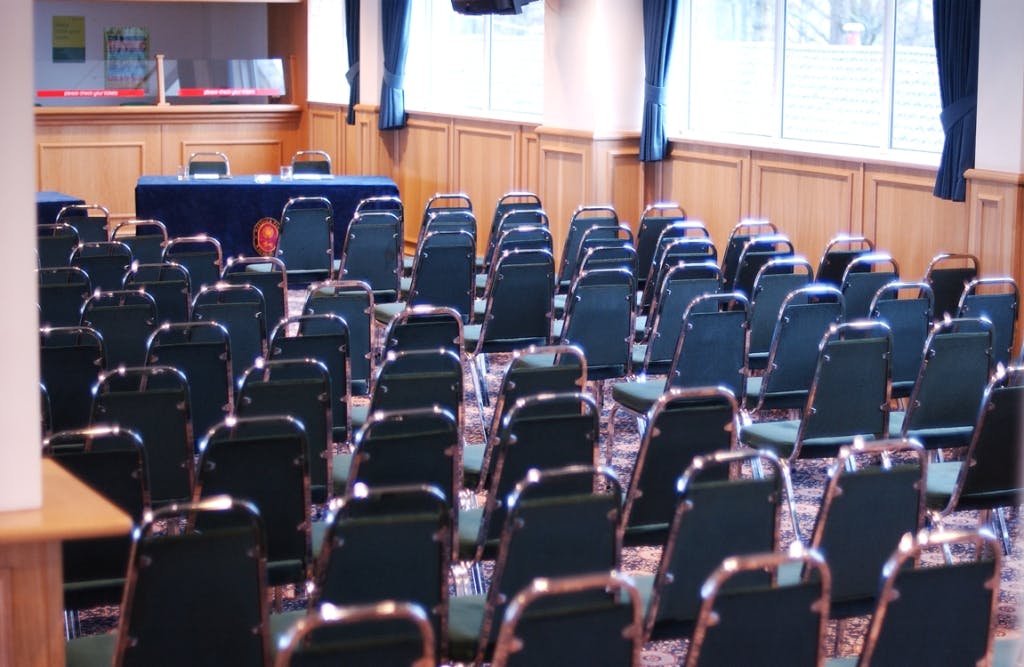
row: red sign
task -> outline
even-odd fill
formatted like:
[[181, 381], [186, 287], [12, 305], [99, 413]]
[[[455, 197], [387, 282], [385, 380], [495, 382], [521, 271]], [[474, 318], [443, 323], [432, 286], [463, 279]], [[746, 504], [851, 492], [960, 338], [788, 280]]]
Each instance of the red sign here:
[[141, 89], [56, 89], [52, 90], [38, 90], [36, 93], [38, 97], [47, 98], [101, 98], [142, 97], [145, 95], [145, 91]]
[[278, 89], [270, 88], [181, 88], [178, 95], [184, 97], [207, 97], [214, 96], [221, 97], [244, 96], [279, 96], [284, 93]]

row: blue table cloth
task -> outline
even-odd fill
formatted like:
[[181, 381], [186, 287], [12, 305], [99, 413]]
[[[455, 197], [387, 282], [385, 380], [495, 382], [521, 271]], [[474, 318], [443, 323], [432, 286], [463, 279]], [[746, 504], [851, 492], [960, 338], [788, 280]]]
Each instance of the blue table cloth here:
[[137, 218], [162, 220], [167, 227], [169, 236], [174, 237], [206, 233], [219, 239], [225, 257], [257, 254], [253, 246], [253, 228], [261, 218], [270, 217], [279, 220], [284, 206], [290, 198], [300, 196], [324, 196], [331, 202], [334, 213], [335, 258], [339, 258], [348, 224], [359, 201], [370, 196], [399, 196], [398, 187], [392, 179], [380, 176], [335, 176], [316, 179], [296, 179], [284, 181], [277, 176], [256, 178], [250, 174], [223, 179], [205, 179], [179, 180], [174, 176], [141, 176], [137, 183], [135, 193]]
[[83, 199], [62, 193], [53, 191], [41, 191], [36, 193], [37, 213], [37, 220], [38, 224], [51, 224], [55, 222], [57, 214], [65, 206], [85, 203]]

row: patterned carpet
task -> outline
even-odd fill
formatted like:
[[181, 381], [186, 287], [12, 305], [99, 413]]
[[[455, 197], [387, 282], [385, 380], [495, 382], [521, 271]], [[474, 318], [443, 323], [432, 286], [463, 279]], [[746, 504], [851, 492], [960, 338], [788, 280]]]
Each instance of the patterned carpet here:
[[[798, 464], [793, 474], [796, 507], [802, 535], [809, 536], [824, 487], [826, 462], [809, 461]], [[1020, 546], [1005, 560], [996, 619], [998, 637], [1017, 637], [1019, 630], [1017, 608], [1022, 586]], [[629, 479], [640, 441], [636, 421], [622, 413], [616, 422], [616, 441], [613, 445], [613, 466], [624, 488], [628, 487]], [[686, 652], [686, 642], [682, 641], [649, 642], [645, 647], [641, 663], [646, 666], [681, 664]], [[660, 549], [637, 546], [623, 551], [623, 570], [632, 573], [654, 573], [657, 568]], [[115, 629], [118, 611], [116, 607], [104, 607], [81, 612], [82, 634], [108, 632]], [[482, 433], [471, 379], [467, 372], [465, 376], [465, 412], [464, 419], [467, 441], [481, 441]], [[867, 624], [865, 617], [846, 622], [843, 641], [835, 646], [835, 655], [855, 655], [859, 650]], [[492, 397], [498, 388], [505, 359], [498, 357], [493, 359], [488, 381]], [[608, 412], [612, 404], [609, 382], [605, 389], [602, 417], [602, 452], [606, 445]], [[1012, 509], [1007, 515], [1011, 535], [1017, 543], [1020, 536], [1019, 513]], [[977, 513], [965, 512], [954, 517], [953, 526], [966, 526], [977, 521]], [[793, 533], [789, 518], [784, 516], [782, 523], [782, 548], [791, 541]], [[293, 592], [285, 600], [285, 609], [303, 608], [305, 599]], [[301, 293], [293, 292], [290, 307], [293, 314], [301, 311]], [[833, 655], [835, 623], [825, 644]], [[366, 399], [356, 399], [356, 403]]]

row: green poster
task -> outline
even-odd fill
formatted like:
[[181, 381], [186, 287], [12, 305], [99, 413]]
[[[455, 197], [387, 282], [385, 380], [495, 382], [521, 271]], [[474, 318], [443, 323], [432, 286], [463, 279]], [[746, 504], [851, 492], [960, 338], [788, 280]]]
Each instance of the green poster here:
[[85, 23], [84, 16], [52, 16], [52, 59], [54, 63], [64, 62], [69, 63], [83, 63], [85, 59]]

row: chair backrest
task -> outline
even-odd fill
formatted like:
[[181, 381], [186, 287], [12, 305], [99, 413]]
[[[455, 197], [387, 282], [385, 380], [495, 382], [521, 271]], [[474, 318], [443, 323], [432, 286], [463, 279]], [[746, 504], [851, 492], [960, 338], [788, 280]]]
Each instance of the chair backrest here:
[[75, 227], [81, 242], [106, 241], [109, 237], [109, 224], [110, 212], [106, 207], [96, 204], [73, 204], [61, 208], [55, 219], [55, 223], [68, 223]]
[[452, 548], [449, 500], [441, 489], [427, 485], [400, 485], [370, 486], [358, 484], [353, 487], [353, 493], [335, 501], [327, 518], [327, 529], [317, 561], [315, 586], [311, 594], [310, 611], [324, 603], [339, 605], [361, 605], [389, 599], [406, 601], [419, 605], [425, 610], [436, 642], [431, 645], [438, 655], [446, 655], [447, 629], [448, 576]]
[[300, 150], [293, 154], [291, 159], [291, 163], [294, 175], [307, 175], [330, 176], [332, 172], [331, 156], [325, 151], [319, 150]]
[[240, 417], [287, 415], [297, 420], [303, 425], [308, 447], [307, 457], [310, 476], [310, 492], [313, 502], [323, 503], [330, 494], [332, 474], [330, 390], [330, 374], [323, 363], [314, 359], [280, 359], [268, 361], [261, 360], [245, 370], [236, 393], [234, 413]]
[[372, 211], [365, 214], [358, 214], [354, 216], [348, 227], [343, 247], [338, 278], [345, 280], [357, 280], [365, 282], [372, 287], [375, 302], [392, 302], [398, 299], [402, 266], [403, 222], [398, 211]]
[[[251, 503], [259, 510], [265, 530], [267, 566], [270, 584], [303, 583], [312, 572], [309, 466], [307, 456], [308, 447], [303, 426], [298, 420], [288, 415], [250, 417], [230, 417], [210, 430], [200, 443], [195, 492], [195, 500], [224, 494]], [[210, 529], [211, 522], [197, 522], [195, 526]]]
[[868, 613], [874, 605], [878, 589], [879, 572], [905, 533], [914, 534], [924, 526], [927, 456], [921, 444], [912, 440], [886, 440], [867, 442], [859, 438], [851, 445], [842, 447], [828, 472], [826, 485], [809, 543], [827, 561], [832, 577], [831, 597], [833, 618], [848, 617]]
[[482, 661], [489, 645], [493, 644], [508, 603], [538, 577], [558, 577], [616, 570], [619, 566], [622, 550], [617, 538], [617, 525], [621, 509], [621, 488], [615, 475], [609, 468], [589, 466], [574, 466], [547, 471], [532, 471], [517, 486], [508, 502], [508, 512], [502, 533], [491, 585], [488, 591], [477, 656], [478, 661]]
[[232, 358], [233, 381], [237, 384], [246, 368], [258, 358], [264, 356], [267, 338], [265, 299], [259, 289], [249, 284], [240, 285], [223, 284], [203, 287], [194, 295], [191, 309], [193, 321], [215, 321], [228, 331]]
[[168, 239], [168, 232], [163, 222], [155, 219], [131, 219], [117, 223], [110, 235], [111, 240], [124, 242], [131, 250], [133, 259], [140, 263], [157, 263], [161, 262], [164, 247]]
[[373, 667], [377, 665], [400, 665], [412, 667], [431, 667], [437, 664], [436, 635], [422, 606], [406, 601], [384, 600], [364, 605], [336, 606], [326, 602], [295, 623], [281, 639], [274, 665], [278, 667], [306, 667], [341, 664], [351, 667]]
[[450, 212], [468, 213], [471, 218], [475, 221], [473, 213], [473, 204], [469, 194], [462, 192], [448, 192], [446, 193], [436, 193], [429, 198], [425, 204], [421, 224], [421, 229], [429, 224], [430, 219], [436, 214]]
[[491, 663], [492, 667], [553, 667], [571, 664], [638, 665], [643, 644], [640, 595], [630, 577], [614, 572], [536, 580], [511, 601], [502, 620]]
[[189, 178], [226, 178], [231, 176], [229, 160], [225, 153], [217, 151], [191, 152], [187, 162], [187, 170]]
[[229, 258], [221, 273], [221, 281], [231, 284], [250, 284], [258, 288], [264, 297], [266, 310], [264, 318], [268, 331], [289, 316], [288, 303], [288, 282], [285, 264], [276, 257], [249, 257], [240, 256]]
[[[645, 638], [689, 637], [700, 610], [700, 592], [704, 581], [726, 557], [778, 550], [780, 516], [785, 503], [792, 503], [788, 469], [773, 452], [765, 450], [735, 450], [696, 456], [676, 482], [677, 499], [667, 539], [660, 558], [651, 599], [645, 619]], [[763, 474], [758, 477], [740, 476], [739, 467], [747, 463], [759, 466]], [[747, 577], [747, 584], [764, 582], [763, 577]], [[721, 481], [726, 473], [729, 480]]]
[[174, 367], [183, 373], [189, 384], [190, 411], [194, 433], [199, 436], [224, 419], [230, 412], [234, 403], [232, 365], [229, 334], [225, 328], [215, 322], [162, 323], [150, 336], [147, 342], [146, 365], [161, 365]]
[[91, 281], [87, 273], [79, 267], [64, 266], [62, 267], [45, 267], [37, 270], [39, 315], [40, 325], [54, 327], [75, 326], [80, 323], [82, 306], [92, 292]]
[[[250, 503], [220, 496], [158, 510], [136, 532], [114, 657], [115, 664], [128, 666], [162, 664], [269, 664], [270, 647], [268, 623], [264, 529], [258, 510]], [[165, 522], [177, 522], [184, 518], [196, 523], [216, 523], [220, 518], [220, 526], [176, 533], [157, 530]]]
[[631, 371], [631, 352], [634, 324], [635, 276], [624, 269], [597, 269], [581, 273], [570, 287], [566, 305], [565, 320], [558, 343], [562, 344], [575, 345], [581, 348], [586, 355], [589, 378], [597, 380], [628, 375]]
[[120, 365], [133, 366], [143, 366], [146, 356], [146, 346], [149, 335], [158, 324], [156, 303], [153, 297], [141, 290], [96, 291], [83, 303], [81, 325], [100, 331], [104, 345], [106, 368], [115, 368]]
[[685, 221], [687, 216], [685, 210], [675, 202], [659, 202], [645, 207], [641, 214], [637, 234], [638, 276], [642, 277], [640, 283], [646, 281], [649, 268], [652, 264], [657, 244], [665, 227], [675, 222]]
[[666, 378], [666, 389], [722, 386], [731, 392], [742, 405], [746, 394], [746, 379], [745, 364], [748, 352], [749, 306], [741, 293], [735, 292], [700, 295], [689, 303], [681, 319], [681, 328]]
[[79, 267], [89, 275], [93, 289], [110, 291], [122, 288], [124, 275], [131, 265], [133, 261], [131, 250], [126, 244], [120, 241], [95, 241], [81, 243], [73, 249], [70, 258], [70, 265]]
[[[860, 667], [917, 664], [986, 664], [992, 655], [996, 606], [999, 600], [1002, 553], [997, 538], [986, 530], [946, 530], [920, 532], [903, 539], [883, 568], [881, 587], [858, 663]], [[934, 551], [955, 548], [960, 555], [954, 564], [946, 562]]]
[[[709, 386], [689, 389], [670, 388], [657, 399], [647, 414], [647, 425], [642, 437], [626, 495], [620, 531], [625, 546], [640, 544], [664, 546], [675, 511], [676, 500], [675, 485], [680, 475], [688, 469], [695, 457], [735, 449], [739, 427], [739, 408], [735, 396], [725, 387]], [[719, 467], [717, 474], [718, 479], [728, 479], [728, 467]], [[713, 470], [704, 479], [713, 479], [716, 474]]]
[[749, 296], [753, 293], [754, 282], [761, 268], [773, 259], [793, 256], [795, 253], [793, 244], [787, 236], [779, 234], [753, 236], [744, 244], [737, 261], [736, 273], [728, 289], [741, 292]]
[[389, 351], [378, 368], [370, 400], [369, 409], [371, 413], [377, 411], [402, 411], [410, 409], [438, 406], [456, 416], [461, 428], [463, 408], [463, 372], [460, 355], [449, 349], [436, 348]]
[[[339, 316], [331, 314], [293, 316], [277, 324], [269, 336], [267, 358], [271, 360], [282, 359], [315, 359], [324, 364], [330, 375], [330, 409], [332, 418], [333, 440], [337, 442], [345, 442], [351, 437], [351, 399], [349, 361], [349, 335], [347, 323]], [[294, 334], [288, 331], [294, 327]]]
[[191, 296], [190, 277], [187, 269], [182, 265], [172, 262], [158, 263], [133, 263], [124, 276], [123, 281], [125, 289], [140, 289], [151, 295], [156, 302], [158, 321], [162, 323], [171, 322], [187, 322], [190, 318]]
[[553, 236], [544, 213], [539, 212], [525, 212], [508, 214], [511, 216], [519, 216], [530, 215], [541, 219], [537, 221], [503, 221], [496, 231], [497, 235], [485, 259], [482, 274], [488, 276], [493, 275], [494, 266], [499, 258], [510, 250], [519, 248], [530, 249], [541, 249], [553, 253]]
[[294, 281], [331, 279], [334, 265], [334, 212], [330, 199], [320, 196], [291, 197], [286, 203], [281, 214], [280, 234], [274, 255], [285, 263], [286, 271]]
[[40, 378], [47, 391], [50, 408], [50, 427], [52, 431], [83, 428], [89, 423], [91, 391], [101, 370], [105, 367], [104, 349], [102, 335], [97, 331], [88, 327], [44, 327], [40, 329]]
[[[822, 557], [813, 551], [798, 549], [791, 554], [767, 553], [728, 558], [711, 574], [701, 591], [702, 603], [700, 613], [686, 659], [687, 667], [706, 665], [776, 664], [814, 667], [824, 663], [823, 639], [828, 625], [830, 580], [829, 570]], [[774, 581], [780, 569], [797, 565], [817, 574], [790, 585], [775, 584], [740, 590], [733, 587], [734, 583], [752, 575], [770, 575]]]
[[475, 236], [464, 230], [452, 231], [438, 230], [427, 233], [417, 251], [412, 270], [412, 280], [407, 300], [408, 305], [427, 305], [452, 308], [459, 313], [465, 323], [469, 321], [474, 297], [475, 253]]
[[540, 249], [514, 248], [503, 253], [493, 265], [485, 296], [485, 311], [476, 348], [476, 353], [508, 351], [532, 344], [546, 344], [550, 336], [555, 286], [554, 259], [549, 251]]
[[390, 352], [395, 351], [447, 349], [461, 356], [463, 343], [463, 320], [461, 314], [451, 308], [422, 305], [406, 307], [389, 321], [384, 333], [381, 353], [384, 358]]
[[619, 224], [619, 218], [614, 208], [608, 205], [591, 205], [578, 207], [571, 216], [560, 255], [558, 277], [559, 283], [568, 283], [575, 274], [578, 266], [580, 242], [585, 232], [591, 229], [616, 229]]
[[870, 308], [870, 317], [883, 321], [889, 325], [893, 340], [891, 372], [892, 380], [892, 397], [905, 398], [911, 391], [921, 367], [926, 340], [932, 327], [933, 296], [930, 288], [926, 283], [897, 281], [881, 286], [873, 298]]
[[898, 281], [900, 277], [898, 263], [887, 253], [875, 252], [862, 254], [851, 261], [843, 275], [840, 288], [844, 296], [846, 319], [857, 319], [870, 317], [872, 300], [879, 289], [890, 282]]
[[753, 368], [763, 368], [771, 345], [772, 336], [778, 319], [780, 309], [787, 295], [794, 290], [806, 286], [814, 280], [813, 271], [809, 262], [803, 256], [792, 256], [771, 259], [760, 269], [755, 277], [750, 297], [750, 363]]
[[740, 255], [747, 242], [754, 237], [764, 235], [773, 235], [779, 233], [777, 228], [771, 221], [755, 219], [744, 219], [735, 225], [730, 232], [721, 258], [722, 264], [723, 288], [727, 290], [732, 290], [739, 262]]
[[957, 309], [957, 317], [984, 318], [992, 322], [992, 332], [993, 364], [1009, 365], [1013, 357], [1013, 349], [1019, 306], [1019, 292], [1016, 282], [1011, 276], [978, 278], [969, 282], [962, 293]]
[[616, 230], [602, 227], [591, 227], [585, 231], [580, 243], [576, 272], [569, 280], [559, 282], [559, 290], [564, 291], [571, 285], [572, 277], [583, 271], [598, 268], [624, 268], [635, 274], [637, 273], [637, 255], [632, 239], [632, 234], [628, 227], [620, 225]]
[[204, 286], [213, 286], [219, 281], [223, 265], [223, 252], [219, 241], [214, 237], [204, 234], [170, 238], [164, 247], [162, 261], [178, 263], [186, 267], [190, 277], [190, 285], [193, 296]]
[[841, 288], [843, 277], [847, 268], [854, 259], [864, 254], [873, 252], [875, 248], [872, 240], [860, 235], [839, 234], [828, 241], [822, 253], [815, 276], [817, 281]]
[[[638, 254], [638, 278], [642, 272], [644, 276], [638, 304], [638, 313], [647, 314], [655, 297], [658, 293], [667, 271], [682, 261], [692, 266], [717, 262], [717, 250], [709, 237], [700, 235], [706, 233], [706, 228], [700, 222], [689, 221], [674, 223], [664, 228], [655, 248], [651, 264], [646, 267], [639, 264], [640, 260]], [[720, 269], [716, 274], [721, 277]], [[697, 235], [692, 235], [695, 230]]]
[[[373, 373], [373, 292], [369, 285], [362, 281], [323, 281], [308, 285], [302, 313], [306, 315], [334, 314], [344, 320], [349, 332], [349, 367], [351, 391], [353, 395], [361, 396], [369, 393], [370, 380]], [[313, 333], [329, 328], [330, 324], [316, 319], [304, 319], [299, 322], [300, 333]]]
[[497, 231], [502, 221], [507, 214], [518, 211], [543, 211], [542, 201], [536, 194], [524, 191], [511, 191], [500, 196], [494, 207], [488, 233], [488, 249], [484, 257], [485, 262], [497, 237]]
[[150, 495], [154, 507], [191, 499], [194, 464], [194, 448], [191, 421], [188, 381], [180, 371], [170, 366], [148, 366], [144, 367], [120, 367], [116, 370], [100, 373], [94, 388], [90, 424], [116, 424], [139, 433], [144, 443], [150, 473]]
[[37, 250], [40, 268], [68, 266], [70, 262], [71, 253], [81, 241], [78, 231], [72, 224], [64, 222], [51, 224], [41, 224], [37, 226]]
[[925, 273], [924, 280], [932, 289], [934, 296], [934, 304], [933, 319], [940, 319], [947, 314], [954, 316], [957, 312], [957, 306], [966, 286], [980, 275], [980, 262], [976, 256], [962, 253], [939, 253], [930, 261]]

